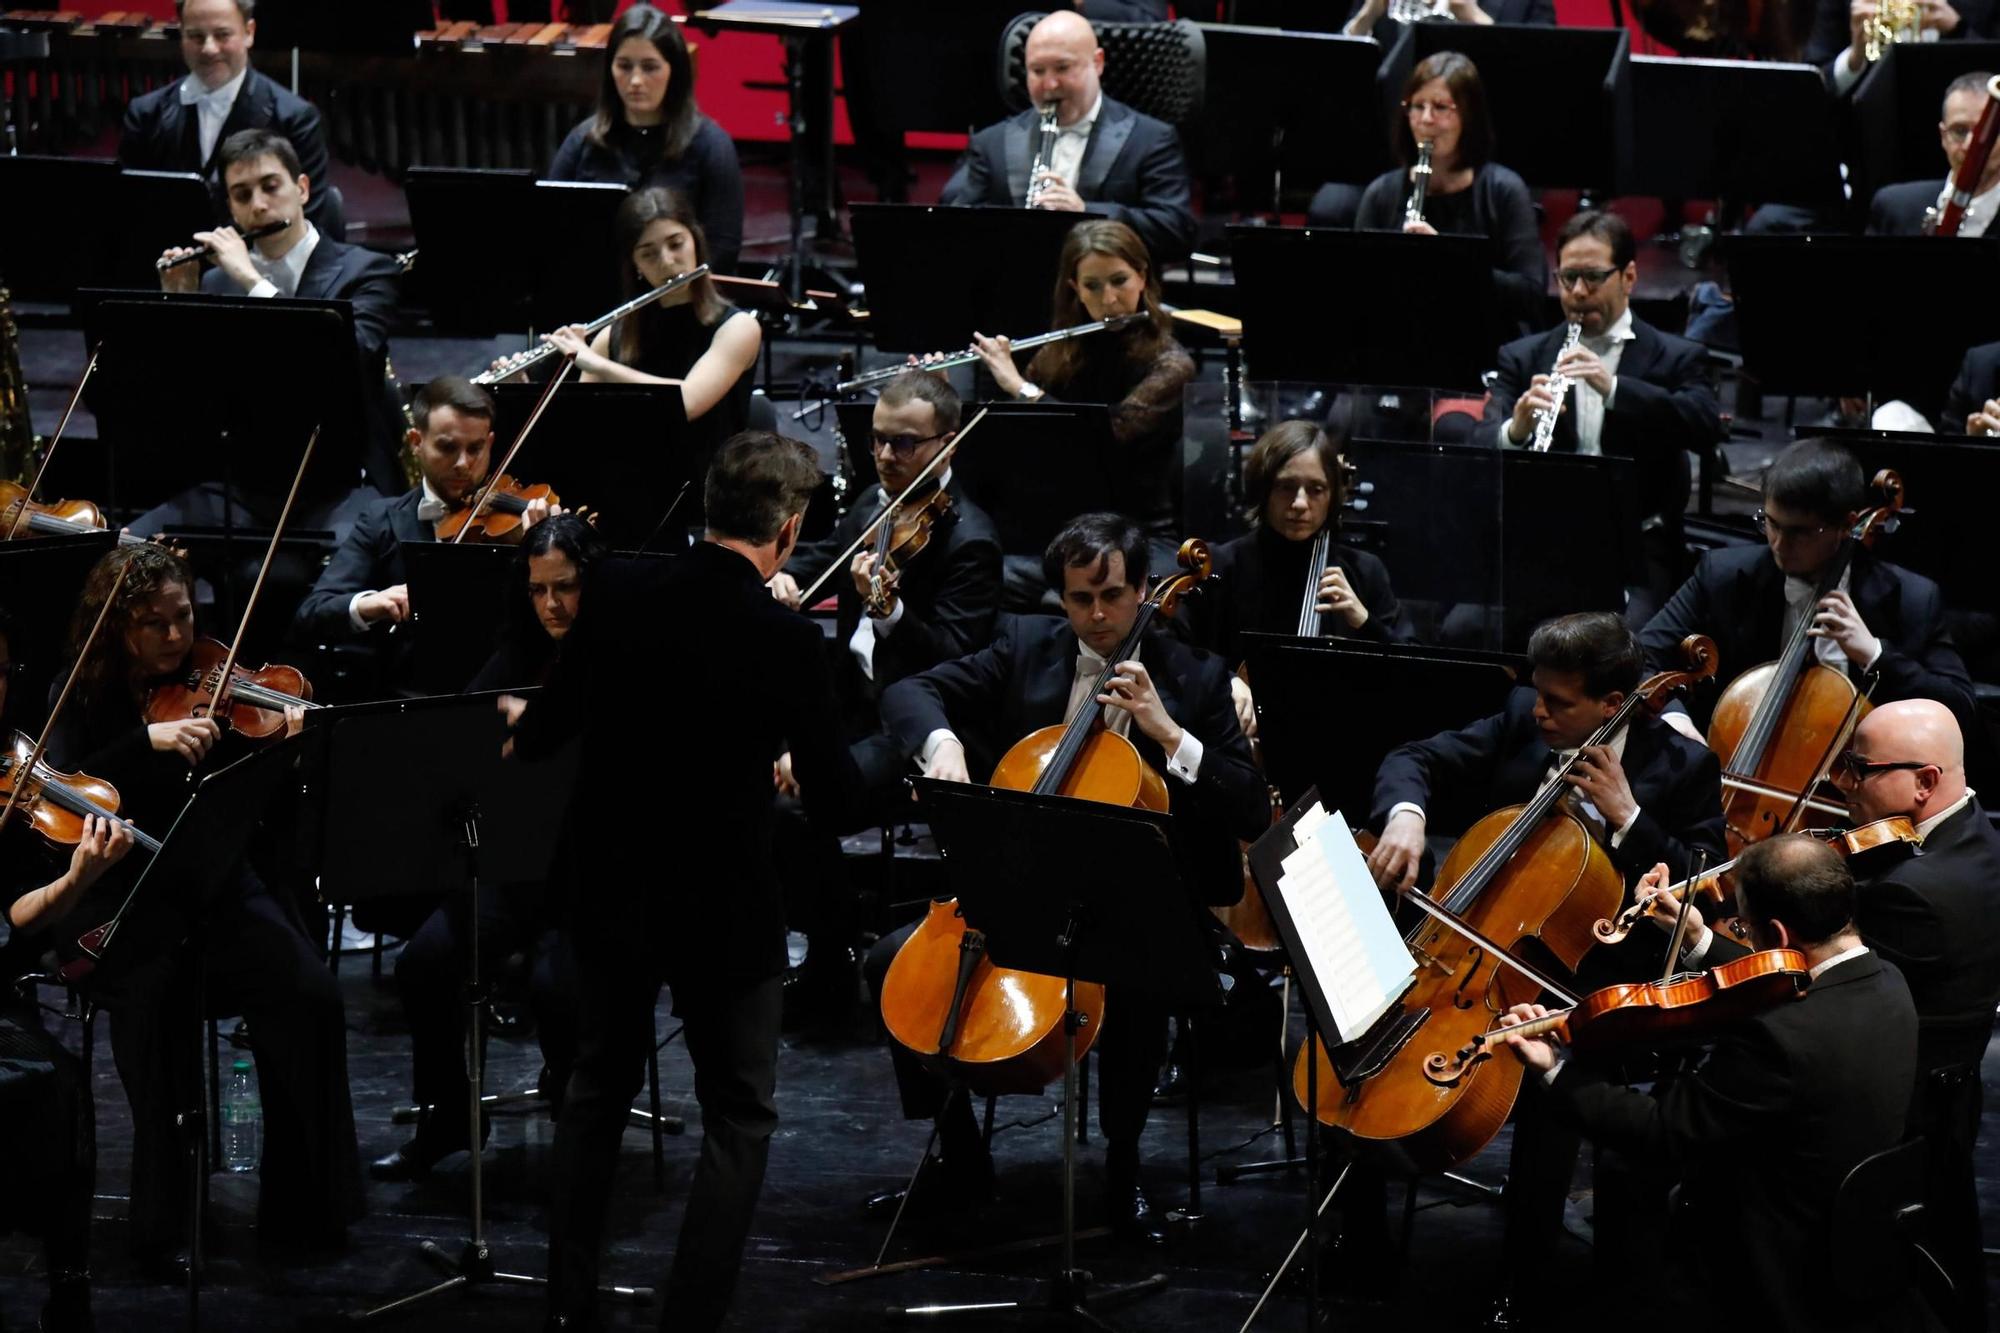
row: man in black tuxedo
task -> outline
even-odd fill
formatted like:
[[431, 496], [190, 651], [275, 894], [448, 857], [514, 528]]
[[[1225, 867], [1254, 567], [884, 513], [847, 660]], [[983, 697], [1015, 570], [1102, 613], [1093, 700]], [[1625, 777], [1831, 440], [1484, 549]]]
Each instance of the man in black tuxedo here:
[[[1799, 618], [1811, 609], [1816, 660], [1856, 678], [1877, 677], [1871, 698], [1878, 703], [1910, 698], [1935, 698], [1969, 724], [1975, 708], [1968, 673], [1944, 623], [1942, 594], [1935, 582], [1857, 548], [1839, 586], [1814, 602], [1813, 593], [1848, 541], [1847, 534], [1867, 499], [1861, 467], [1848, 449], [1830, 441], [1804, 440], [1792, 444], [1772, 463], [1765, 476], [1760, 520], [1768, 547], [1738, 546], [1713, 550], [1639, 634], [1651, 667], [1671, 665], [1676, 646], [1687, 634], [1708, 634], [1718, 643], [1719, 674], [1693, 699], [1694, 723], [1704, 727], [1720, 690], [1739, 673], [1777, 658]], [[1698, 735], [1677, 702], [1667, 713], [1668, 721]]]
[[[774, 1098], [785, 938], [781, 891], [771, 859], [772, 756], [790, 748], [802, 799], [813, 820], [837, 828], [860, 783], [842, 733], [818, 626], [773, 601], [765, 585], [790, 556], [820, 472], [810, 447], [774, 434], [744, 431], [721, 446], [706, 477], [704, 541], [672, 561], [607, 561], [595, 568], [550, 682], [534, 702], [504, 701], [515, 731], [509, 748], [534, 760], [581, 733], [582, 757], [568, 810], [574, 826], [600, 828], [605, 811], [644, 812], [635, 825], [574, 839], [571, 936], [578, 977], [581, 1042], [558, 1127], [550, 1233], [551, 1328], [591, 1327], [603, 1229], [624, 1126], [655, 1043], [654, 1011], [661, 984], [669, 984], [695, 1074], [704, 1136], [666, 1290], [663, 1325], [680, 1331], [718, 1328], [734, 1290], [777, 1119]], [[647, 680], [647, 706], [629, 707], [635, 669]]]
[[[885, 693], [881, 707], [886, 726], [933, 778], [963, 782], [989, 771], [1006, 748], [1041, 727], [1062, 724], [1083, 706], [1103, 706], [1104, 725], [1127, 736], [1153, 770], [1167, 775], [1177, 843], [1189, 887], [1212, 900], [1233, 901], [1242, 885], [1237, 839], [1251, 839], [1269, 825], [1268, 796], [1235, 718], [1223, 662], [1160, 632], [1147, 635], [1137, 656], [1119, 663], [1107, 693], [1088, 700], [1088, 688], [1130, 635], [1145, 595], [1148, 551], [1144, 531], [1116, 514], [1086, 514], [1072, 521], [1047, 548], [1043, 569], [1051, 587], [1060, 590], [1066, 618], [1016, 617], [987, 648], [902, 680]], [[1164, 1222], [1139, 1181], [1139, 1145], [1165, 1048], [1165, 1013], [1108, 996], [1121, 1015], [1098, 1039], [1100, 1124], [1107, 1142], [1107, 1189], [1113, 1226], [1119, 1234], [1157, 1244], [1165, 1240]], [[992, 1166], [965, 1096], [946, 1096], [942, 1084], [902, 1047], [891, 1044], [906, 1117], [938, 1120], [941, 1162], [923, 1175], [935, 1185], [929, 1202], [976, 1200], [990, 1189]], [[908, 928], [880, 940], [868, 961], [869, 982], [877, 996], [896, 951], [911, 932]], [[894, 1208], [898, 1195], [871, 1199], [871, 1208]]]
[[[1878, 1310], [1843, 1305], [1827, 1273], [1833, 1201], [1849, 1170], [1902, 1140], [1916, 1062], [1919, 1018], [1900, 970], [1870, 949], [1855, 930], [1856, 887], [1838, 852], [1804, 835], [1786, 835], [1753, 846], [1735, 865], [1739, 909], [1760, 948], [1790, 947], [1803, 952], [1812, 977], [1805, 995], [1722, 1032], [1705, 1066], [1652, 1096], [1612, 1083], [1595, 1071], [1566, 1060], [1548, 1037], [1505, 1039], [1545, 1091], [1553, 1110], [1601, 1145], [1678, 1176], [1688, 1232], [1649, 1256], [1729, 1253], [1730, 1264], [1694, 1263], [1651, 1289], [1709, 1316], [1725, 1308], [1732, 1326], [1798, 1330], [1899, 1327]], [[1542, 1017], [1542, 1005], [1518, 1005], [1503, 1022]], [[1648, 877], [1647, 889], [1658, 888], [1670, 873], [1663, 865]]]
[[329, 160], [317, 108], [248, 66], [255, 35], [254, 0], [177, 0], [182, 55], [189, 71], [187, 78], [135, 98], [126, 109], [117, 155], [120, 166], [133, 169], [197, 173], [207, 181], [216, 199], [217, 218], [228, 217], [221, 179], [220, 145], [231, 135], [245, 129], [264, 129], [284, 137], [297, 150], [302, 170], [318, 187], [305, 207], [308, 218], [321, 230], [341, 239], [345, 230], [329, 171]]
[[1051, 210], [1093, 214], [1126, 223], [1139, 234], [1156, 266], [1186, 257], [1195, 237], [1188, 169], [1174, 128], [1102, 94], [1100, 80], [1105, 57], [1087, 20], [1073, 11], [1064, 10], [1049, 15], [1030, 29], [1025, 52], [1027, 87], [1033, 107], [972, 135], [966, 153], [939, 197], [944, 205], [1024, 206], [1040, 139], [1038, 107], [1057, 105], [1060, 130], [1035, 207]]
[[1940, 433], [1979, 436], [2000, 435], [2000, 341], [1972, 346], [1967, 350], [1959, 372], [1948, 393], [1937, 424]]
[[[162, 260], [183, 258], [204, 245], [212, 249], [213, 268], [196, 280], [197, 265], [185, 264], [161, 271], [163, 291], [347, 301], [353, 310], [363, 465], [369, 484], [381, 495], [397, 495], [406, 488], [395, 448], [402, 431], [401, 411], [385, 378], [388, 330], [396, 312], [400, 271], [395, 259], [322, 235], [305, 211], [317, 183], [305, 173], [296, 150], [285, 138], [269, 130], [249, 129], [230, 135], [219, 148], [219, 160], [234, 226], [194, 234], [195, 247], [169, 247]], [[366, 496], [358, 494], [339, 514], [305, 522], [303, 526], [345, 526]], [[290, 224], [276, 233], [247, 244], [240, 234], [275, 223]], [[192, 511], [174, 516], [179, 522], [219, 525], [220, 518]], [[251, 497], [238, 495], [237, 502], [258, 510]], [[157, 531], [134, 523], [134, 532]], [[268, 506], [274, 515], [283, 497]]]
[[[1945, 179], [1903, 182], [1880, 187], [1871, 199], [1867, 232], [1876, 235], [1922, 235], [1929, 213], [1943, 209], [1949, 188], [1967, 154], [1970, 137], [1988, 101], [1987, 88], [1992, 73], [1979, 71], [1961, 75], [1949, 84], [1943, 102], [1938, 132], [1948, 165]], [[1988, 232], [2000, 203], [2000, 153], [1989, 156], [1957, 234], [1964, 237], [1980, 237]]]
[[[1698, 344], [1657, 330], [1631, 313], [1630, 296], [1637, 282], [1636, 242], [1625, 220], [1612, 213], [1588, 211], [1573, 216], [1559, 232], [1557, 281], [1566, 324], [1504, 345], [1477, 437], [1494, 445], [1532, 447], [1538, 411], [1558, 411], [1550, 451], [1612, 455], [1635, 460], [1642, 574], [1636, 581], [1634, 624], [1664, 599], [1683, 576], [1682, 520], [1690, 490], [1689, 452], [1710, 448], [1719, 437], [1720, 419], [1705, 353]], [[1550, 387], [1550, 368], [1569, 376], [1569, 393], [1558, 404]], [[1582, 327], [1579, 345], [1559, 359], [1569, 323]]]
[[[837, 600], [834, 678], [847, 735], [868, 794], [858, 826], [906, 817], [909, 803], [899, 780], [909, 769], [905, 753], [882, 728], [878, 705], [882, 692], [904, 677], [982, 648], [991, 639], [1001, 586], [1001, 550], [991, 519], [963, 493], [946, 462], [906, 504], [911, 513], [941, 486], [952, 502], [921, 553], [899, 565], [881, 615], [867, 605], [875, 558], [873, 540], [862, 544], [847, 565], [847, 575], [828, 578]], [[809, 939], [805, 963], [787, 976], [787, 1002], [794, 1022], [807, 1014], [830, 1023], [845, 1017], [857, 996], [856, 899], [844, 876], [836, 840], [806, 833], [787, 754], [778, 760], [780, 860], [790, 892], [792, 923]], [[810, 587], [873, 526], [889, 500], [903, 493], [956, 437], [963, 405], [943, 377], [913, 369], [886, 384], [872, 412], [872, 452], [880, 482], [864, 491], [828, 537], [800, 547], [770, 585], [774, 596], [796, 609], [804, 587]]]
[[[1812, 29], [1799, 59], [1820, 66], [1835, 94], [1849, 93], [1870, 67], [1865, 52], [1867, 41], [1865, 23], [1879, 11], [1874, 0], [1815, 0]], [[1917, 6], [1922, 40], [1985, 40], [1994, 36], [2000, 15], [1991, 0], [1927, 0]]]

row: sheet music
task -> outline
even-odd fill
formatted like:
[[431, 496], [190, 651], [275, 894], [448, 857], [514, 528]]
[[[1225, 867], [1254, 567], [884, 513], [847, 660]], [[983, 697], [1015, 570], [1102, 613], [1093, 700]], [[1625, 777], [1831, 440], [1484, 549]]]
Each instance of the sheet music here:
[[1300, 817], [1294, 829], [1295, 849], [1284, 858], [1278, 888], [1300, 939], [1308, 965], [1328, 1003], [1341, 1042], [1356, 1039], [1395, 1001], [1415, 975], [1415, 965], [1343, 817], [1325, 813], [1317, 804]]

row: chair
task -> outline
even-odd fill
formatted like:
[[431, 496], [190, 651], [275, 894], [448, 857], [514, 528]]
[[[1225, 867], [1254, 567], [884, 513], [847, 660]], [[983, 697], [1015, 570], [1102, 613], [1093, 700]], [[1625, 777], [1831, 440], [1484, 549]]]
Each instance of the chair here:
[[[1184, 19], [1168, 23], [1102, 23], [1093, 25], [1106, 56], [1102, 82], [1104, 94], [1176, 127], [1191, 124], [1201, 113], [1205, 96], [1206, 62], [1204, 37], [1196, 25]], [[1025, 47], [1029, 30], [1047, 14], [1032, 11], [1016, 17], [1001, 34], [997, 74], [1000, 96], [1012, 111], [1024, 110], [1030, 105], [1025, 85]]]
[[1925, 1175], [1928, 1145], [1921, 1139], [1913, 1139], [1867, 1158], [1848, 1172], [1835, 1197], [1829, 1228], [1829, 1273], [1838, 1300], [1848, 1308], [1873, 1309], [1889, 1306], [1917, 1292], [1940, 1314], [1951, 1309], [1952, 1281], [1923, 1242]]

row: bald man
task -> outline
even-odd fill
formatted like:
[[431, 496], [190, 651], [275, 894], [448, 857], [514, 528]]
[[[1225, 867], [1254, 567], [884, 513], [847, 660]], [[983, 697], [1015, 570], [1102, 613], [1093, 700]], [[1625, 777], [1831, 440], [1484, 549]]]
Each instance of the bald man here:
[[1099, 82], [1106, 58], [1087, 19], [1066, 9], [1049, 15], [1031, 28], [1025, 50], [1026, 89], [1033, 106], [975, 134], [940, 198], [942, 204], [1024, 207], [1039, 143], [1040, 107], [1056, 106], [1059, 131], [1035, 206], [1042, 209], [1091, 214], [1124, 222], [1140, 235], [1156, 265], [1186, 257], [1192, 246], [1195, 230], [1187, 168], [1178, 135], [1171, 126], [1104, 95]]

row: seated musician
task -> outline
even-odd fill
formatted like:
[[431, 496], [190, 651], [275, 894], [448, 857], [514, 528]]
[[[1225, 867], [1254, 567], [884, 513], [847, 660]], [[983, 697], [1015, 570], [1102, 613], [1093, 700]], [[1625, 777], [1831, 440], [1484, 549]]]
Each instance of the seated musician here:
[[[1731, 1326], [1811, 1330], [1926, 1326], [1846, 1305], [1828, 1274], [1834, 1199], [1848, 1173], [1862, 1161], [1903, 1141], [1920, 1024], [1905, 980], [1895, 965], [1871, 950], [1855, 929], [1856, 886], [1838, 852], [1806, 836], [1786, 835], [1752, 846], [1735, 865], [1738, 907], [1759, 948], [1791, 948], [1803, 953], [1812, 977], [1805, 995], [1723, 1028], [1705, 1065], [1650, 1095], [1609, 1082], [1594, 1070], [1564, 1059], [1559, 1044], [1547, 1037], [1505, 1039], [1546, 1092], [1552, 1111], [1600, 1145], [1679, 1178], [1681, 1203], [1675, 1233], [1648, 1255], [1666, 1280], [1651, 1289], [1671, 1306], [1663, 1318], [1674, 1325], [1726, 1311]], [[1517, 1005], [1504, 1020], [1521, 1021], [1544, 1014], [1542, 1005]], [[1696, 1256], [1729, 1253], [1733, 1261], [1718, 1266]], [[1659, 866], [1648, 878], [1650, 887], [1671, 873]]]
[[[162, 290], [350, 302], [353, 311], [364, 440], [362, 462], [369, 482], [379, 494], [394, 495], [405, 487], [394, 444], [401, 431], [401, 414], [385, 375], [388, 329], [397, 309], [399, 269], [394, 259], [321, 234], [304, 210], [319, 183], [306, 174], [291, 142], [269, 130], [253, 129], [236, 132], [222, 142], [218, 159], [234, 226], [194, 234], [195, 247], [169, 247], [161, 259], [181, 258], [204, 244], [212, 250], [213, 269], [197, 277], [197, 265], [186, 264], [161, 271]], [[239, 234], [278, 222], [290, 223], [285, 229], [247, 244]], [[219, 525], [221, 519], [190, 512], [179, 517], [180, 522]], [[159, 528], [143, 519], [133, 524], [133, 531], [149, 536]]]
[[2000, 436], [2000, 341], [1972, 346], [1967, 350], [1959, 371], [1948, 393], [1937, 423], [1940, 433], [1979, 436]]
[[[1553, 0], [1478, 0], [1448, 0], [1445, 10], [1433, 17], [1456, 22], [1483, 25], [1499, 24], [1556, 26], [1556, 12]], [[1393, 41], [1394, 28], [1378, 30], [1388, 14], [1388, 0], [1359, 0], [1340, 31], [1346, 36], [1376, 36], [1386, 42]]]
[[1813, 593], [1848, 543], [1848, 532], [1868, 500], [1860, 465], [1846, 447], [1830, 441], [1802, 440], [1785, 449], [1766, 471], [1758, 520], [1767, 546], [1730, 546], [1704, 554], [1690, 578], [1640, 632], [1649, 665], [1672, 662], [1679, 641], [1688, 634], [1704, 633], [1717, 640], [1719, 668], [1714, 690], [1697, 692], [1692, 719], [1675, 703], [1666, 718], [1692, 735], [1706, 726], [1717, 692], [1738, 674], [1777, 658], [1801, 617], [1811, 613], [1816, 660], [1856, 679], [1875, 676], [1871, 699], [1878, 704], [1906, 698], [1935, 698], [1969, 723], [1975, 709], [1969, 675], [1945, 624], [1942, 593], [1935, 582], [1858, 547], [1837, 586], [1814, 603]]
[[[1558, 287], [1566, 324], [1505, 345], [1479, 429], [1480, 438], [1513, 448], [1533, 445], [1537, 411], [1557, 410], [1551, 451], [1612, 455], [1635, 460], [1642, 568], [1634, 596], [1633, 624], [1667, 597], [1683, 575], [1682, 520], [1690, 492], [1689, 452], [1709, 449], [1720, 435], [1720, 418], [1705, 353], [1699, 345], [1656, 329], [1632, 313], [1629, 300], [1637, 282], [1636, 243], [1627, 222], [1614, 213], [1589, 211], [1575, 214], [1558, 232]], [[1568, 376], [1570, 391], [1558, 405], [1550, 388], [1551, 371]], [[1581, 326], [1578, 346], [1561, 355], [1568, 324]]]
[[[1924, 232], [1929, 215], [1942, 210], [1951, 193], [1951, 185], [1966, 156], [1973, 131], [1988, 102], [1987, 86], [1992, 73], [1980, 71], [1961, 75], [1948, 85], [1942, 104], [1939, 137], [1948, 164], [1945, 179], [1904, 182], [1883, 186], [1874, 193], [1870, 205], [1867, 232], [1876, 235], [1918, 235]], [[1988, 157], [1957, 234], [1963, 238], [1985, 235], [2000, 207], [2000, 151]]]
[[[1851, 92], [1871, 66], [1866, 54], [1869, 24], [1880, 12], [1879, 0], [1814, 0], [1811, 30], [1800, 58], [1803, 62], [1820, 66], [1835, 94]], [[2000, 29], [2000, 12], [1990, 0], [1921, 0], [1916, 6], [1919, 41], [1992, 39]]]
[[[147, 1274], [172, 1283], [185, 1280], [186, 1160], [177, 1117], [202, 1101], [196, 1034], [201, 1015], [242, 1015], [250, 1032], [265, 1113], [256, 1232], [265, 1253], [309, 1255], [339, 1247], [363, 1204], [347, 1073], [343, 1005], [338, 987], [291, 905], [270, 892], [244, 860], [199, 904], [154, 898], [115, 936], [92, 996], [111, 1014], [112, 1052], [133, 1113], [130, 1239]], [[189, 771], [202, 768], [223, 735], [209, 716], [148, 723], [143, 709], [152, 686], [183, 676], [195, 644], [192, 574], [179, 556], [148, 543], [109, 552], [90, 571], [71, 626], [72, 653], [79, 652], [123, 569], [129, 571], [49, 739], [48, 760], [56, 769], [101, 777], [120, 792], [121, 815], [156, 837], [164, 836], [186, 801]], [[132, 856], [106, 874], [103, 885], [125, 890], [148, 859]], [[83, 928], [82, 912], [109, 911], [101, 901], [72, 908], [61, 933]]]
[[688, 200], [707, 237], [718, 273], [732, 273], [742, 244], [744, 203], [742, 178], [735, 145], [727, 132], [701, 112], [695, 96], [695, 72], [679, 23], [655, 6], [641, 3], [628, 8], [614, 24], [606, 45], [608, 53], [593, 115], [571, 129], [557, 150], [545, 175], [549, 180], [621, 184], [634, 189], [666, 187]]
[[[1861, 720], [1833, 772], [1856, 828], [1899, 815], [1909, 820], [1922, 840], [1920, 855], [1902, 842], [1857, 853], [1848, 862], [1857, 882], [1855, 925], [1866, 944], [1904, 973], [1918, 1014], [1916, 1088], [1910, 1129], [1930, 1143], [1926, 1195], [1926, 1235], [1953, 1282], [1959, 1310], [1948, 1322], [1955, 1328], [1983, 1327], [1985, 1286], [1973, 1145], [1979, 1131], [1983, 1093], [1980, 1070], [2000, 1001], [2000, 920], [1991, 909], [1992, 888], [2000, 879], [2000, 837], [1966, 781], [1963, 737], [1952, 711], [1929, 699], [1908, 699], [1882, 705]], [[1734, 940], [1709, 930], [1691, 906], [1686, 966], [1718, 966], [1748, 951]], [[1642, 892], [1658, 904], [1651, 919], [1669, 925], [1679, 906], [1675, 895]]]
[[306, 204], [306, 217], [337, 240], [345, 236], [336, 193], [331, 187], [330, 163], [318, 110], [280, 83], [249, 67], [255, 37], [254, 0], [176, 0], [181, 55], [188, 69], [188, 77], [132, 99], [125, 111], [117, 152], [118, 163], [127, 169], [198, 173], [211, 185], [218, 217], [226, 216], [218, 150], [223, 140], [244, 129], [266, 129], [293, 144], [305, 175], [318, 187]]
[[[394, 1151], [372, 1162], [368, 1170], [376, 1180], [403, 1181], [424, 1177], [443, 1157], [470, 1147], [465, 1042], [466, 903], [455, 893], [440, 904], [411, 936], [396, 960], [395, 979], [411, 1037], [414, 1100], [421, 1109], [416, 1133]], [[527, 596], [510, 599], [511, 613], [499, 647], [467, 688], [468, 692], [542, 685], [580, 608], [585, 579], [603, 550], [588, 523], [572, 514], [558, 514], [535, 526], [520, 543], [515, 560], [516, 584]], [[513, 954], [526, 955], [529, 996], [545, 1065], [539, 1084], [543, 1095], [559, 1108], [576, 1049], [574, 985], [566, 944], [556, 935], [555, 911], [543, 882], [511, 883], [502, 875], [479, 904], [480, 952], [489, 967]], [[482, 1147], [489, 1126], [482, 1120]]]
[[[877, 615], [866, 605], [876, 556], [873, 543], [864, 543], [847, 564], [847, 576], [828, 580], [837, 600], [835, 687], [855, 762], [871, 796], [863, 819], [893, 819], [908, 808], [898, 779], [909, 769], [904, 752], [882, 729], [878, 706], [882, 693], [899, 680], [984, 647], [992, 636], [1001, 583], [1001, 551], [991, 519], [964, 495], [947, 463], [906, 505], [917, 506], [938, 489], [950, 496], [950, 505], [924, 549], [897, 568], [886, 613]], [[827, 538], [801, 545], [770, 585], [775, 598], [797, 608], [803, 588], [816, 582], [956, 436], [962, 409], [958, 396], [940, 375], [908, 370], [885, 386], [872, 411], [872, 452], [880, 483], [864, 491]], [[854, 897], [841, 881], [838, 848], [830, 836], [805, 831], [787, 753], [779, 759], [780, 835], [794, 923], [810, 941], [804, 969], [788, 982], [788, 1002], [828, 1017], [851, 1004], [856, 993]]]
[[[96, 1145], [93, 1097], [83, 1063], [45, 1030], [33, 994], [16, 992], [16, 981], [44, 971], [33, 940], [67, 914], [80, 896], [131, 850], [131, 838], [121, 825], [86, 817], [81, 838], [67, 857], [46, 858], [18, 807], [0, 833], [0, 1133], [10, 1145], [33, 1144], [33, 1151], [16, 1150], [9, 1161], [9, 1187], [0, 1193], [0, 1235], [17, 1229], [39, 1235], [49, 1294], [38, 1325], [51, 1333], [86, 1333], [91, 1329], [90, 1228], [95, 1177]], [[0, 724], [7, 723], [8, 685], [14, 674], [9, 620], [0, 610]], [[0, 725], [0, 739], [13, 744], [12, 728]]]
[[[1112, 480], [1119, 511], [1136, 519], [1149, 536], [1153, 566], [1170, 569], [1178, 541], [1182, 460], [1183, 392], [1196, 373], [1193, 360], [1173, 337], [1162, 303], [1158, 274], [1138, 233], [1120, 222], [1094, 219], [1077, 224], [1064, 240], [1052, 305], [1051, 325], [1055, 330], [1143, 311], [1150, 318], [1121, 329], [1046, 344], [1037, 348], [1024, 373], [1014, 362], [1009, 338], [974, 334], [974, 345], [1002, 394], [1022, 400], [1108, 404], [1113, 445]], [[1031, 559], [1009, 554], [1007, 577], [1010, 602], [1033, 604], [1042, 591]]]
[[1124, 223], [1138, 233], [1146, 249], [1162, 263], [1186, 257], [1193, 244], [1197, 225], [1190, 207], [1190, 176], [1175, 128], [1104, 95], [1099, 84], [1106, 58], [1087, 19], [1073, 11], [1057, 10], [1031, 28], [1025, 48], [1026, 87], [1032, 106], [1011, 118], [977, 131], [940, 197], [940, 204], [1023, 207], [1031, 195], [1029, 172], [1041, 143], [1039, 107], [1057, 106], [1059, 133], [1032, 206], [1046, 210], [1087, 213]]
[[[1063, 724], [1080, 706], [1104, 707], [1104, 725], [1128, 737], [1151, 767], [1166, 775], [1182, 847], [1202, 858], [1195, 873], [1202, 882], [1242, 881], [1234, 839], [1254, 838], [1269, 822], [1268, 796], [1234, 716], [1223, 662], [1164, 633], [1149, 634], [1138, 659], [1120, 663], [1108, 693], [1086, 700], [1088, 687], [1132, 630], [1147, 588], [1148, 544], [1136, 524], [1115, 514], [1087, 514], [1076, 519], [1050, 543], [1044, 563], [1049, 585], [1060, 590], [1065, 617], [1018, 616], [989, 647], [905, 679], [884, 693], [883, 722], [930, 777], [962, 782], [989, 771], [1006, 747], [1041, 727]], [[1122, 1234], [1159, 1244], [1165, 1224], [1139, 1178], [1139, 1144], [1165, 1048], [1165, 1013], [1136, 1011], [1114, 992], [1106, 996], [1107, 1011], [1117, 1011], [1098, 1041], [1101, 1128], [1107, 1141], [1107, 1180], [1112, 1226]], [[909, 1118], [937, 1117], [942, 1165], [932, 1203], [981, 1197], [990, 1190], [992, 1165], [966, 1099], [952, 1096], [905, 1050], [894, 1046], [898, 1083]], [[876, 996], [908, 929], [883, 938], [869, 956], [867, 971]], [[870, 1205], [894, 1207], [895, 1197], [882, 1195]]]

